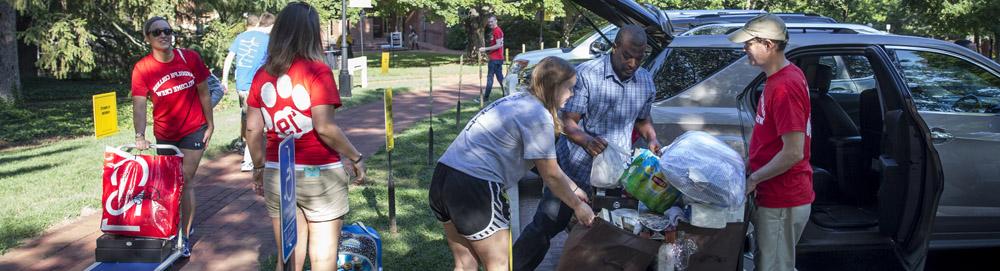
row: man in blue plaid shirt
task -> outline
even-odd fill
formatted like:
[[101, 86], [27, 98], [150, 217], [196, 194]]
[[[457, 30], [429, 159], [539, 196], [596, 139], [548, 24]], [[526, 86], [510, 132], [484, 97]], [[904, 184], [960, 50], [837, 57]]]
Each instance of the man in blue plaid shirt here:
[[[622, 27], [615, 39], [612, 53], [577, 65], [577, 80], [573, 95], [566, 103], [561, 113], [564, 135], [556, 143], [558, 162], [563, 171], [582, 188], [589, 189], [592, 159], [604, 151], [609, 144], [614, 144], [624, 149], [630, 149], [632, 145], [631, 137], [633, 128], [649, 143], [648, 147], [656, 153], [661, 148], [649, 117], [651, 105], [655, 97], [655, 87], [650, 72], [640, 66], [647, 47], [647, 38], [643, 29], [635, 25], [627, 25]], [[532, 222], [525, 229], [514, 245], [514, 270], [534, 270], [543, 259], [549, 247], [549, 240], [565, 228], [574, 212], [546, 189]]]

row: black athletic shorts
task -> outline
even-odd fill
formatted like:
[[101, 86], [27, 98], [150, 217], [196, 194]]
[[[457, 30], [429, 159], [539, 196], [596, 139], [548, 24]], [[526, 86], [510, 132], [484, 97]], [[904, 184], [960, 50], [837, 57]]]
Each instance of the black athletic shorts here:
[[484, 239], [501, 230], [509, 229], [509, 220], [510, 216], [508, 199], [503, 192], [503, 184], [484, 180], [466, 174], [439, 162], [435, 169], [429, 192], [430, 207], [439, 221], [444, 222], [452, 221], [458, 232], [463, 235], [466, 239], [475, 241]]
[[[205, 125], [185, 136], [177, 141], [170, 141], [157, 138], [157, 144], [162, 144], [173, 145], [181, 149], [196, 150], [201, 150], [205, 148], [203, 139], [207, 130], [207, 123]], [[173, 155], [175, 151], [168, 149], [157, 149], [157, 155]]]

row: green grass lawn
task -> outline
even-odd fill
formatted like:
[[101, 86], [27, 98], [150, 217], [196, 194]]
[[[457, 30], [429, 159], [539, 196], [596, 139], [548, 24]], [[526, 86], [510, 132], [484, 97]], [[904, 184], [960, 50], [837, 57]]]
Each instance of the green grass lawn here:
[[[101, 178], [100, 167], [104, 146], [114, 146], [133, 142], [131, 105], [126, 84], [118, 84], [95, 81], [83, 81], [40, 79], [25, 79], [24, 84], [25, 102], [14, 105], [0, 105], [0, 157], [0, 254], [30, 238], [35, 237], [53, 225], [76, 217], [86, 210], [99, 211], [99, 196], [101, 192]], [[378, 74], [378, 69], [370, 70], [369, 88], [355, 89], [353, 98], [344, 99], [346, 108], [380, 100], [383, 88], [392, 87], [398, 93], [427, 88], [426, 67], [400, 67], [385, 75]], [[235, 94], [229, 93], [215, 110], [216, 129], [204, 159], [210, 159], [228, 151], [237, 137], [240, 116]], [[102, 139], [93, 139], [91, 95], [115, 90], [118, 94], [119, 133]], [[406, 169], [411, 165], [400, 154], [398, 159], [400, 182], [400, 222], [408, 211], [401, 202], [426, 201], [415, 194], [416, 183], [404, 185], [418, 178]], [[373, 225], [378, 225], [385, 214], [372, 211], [368, 213], [361, 208], [367, 201], [355, 191], [352, 195], [353, 206], [357, 206], [354, 216]], [[379, 158], [371, 157], [373, 180], [385, 180], [377, 169], [382, 168]], [[441, 71], [458, 70], [458, 64], [443, 64]], [[421, 57], [435, 59], [439, 54], [427, 54]], [[464, 67], [466, 74], [472, 74], [470, 67]], [[443, 150], [447, 145], [441, 142], [439, 149]], [[371, 190], [385, 191], [372, 185]], [[441, 64], [432, 60], [425, 63]], [[147, 128], [147, 134], [152, 134], [151, 128]]]
[[[428, 189], [434, 167], [427, 162], [428, 131], [433, 123], [435, 133], [434, 156], [435, 161], [445, 150], [459, 133], [455, 126], [455, 108], [427, 120], [422, 121], [396, 136], [393, 154], [393, 177], [396, 187], [396, 217], [398, 234], [389, 233], [387, 180], [388, 172], [388, 156], [384, 149], [374, 154], [366, 161], [369, 184], [363, 187], [352, 187], [349, 193], [351, 210], [344, 223], [349, 224], [360, 221], [376, 229], [383, 236], [383, 266], [385, 270], [449, 270], [453, 268], [452, 257], [446, 243], [442, 227], [432, 214], [428, 205]], [[460, 122], [463, 126], [479, 109], [477, 104], [464, 103]], [[275, 255], [260, 262], [262, 270], [274, 270]]]
[[[118, 99], [119, 123], [120, 128], [129, 128], [132, 124], [131, 104], [129, 86], [127, 82], [117, 82], [90, 80], [58, 80], [42, 78], [26, 77], [22, 80], [24, 91], [23, 103], [13, 105], [0, 103], [0, 134], [0, 151], [17, 146], [29, 146], [84, 136], [93, 135], [92, 110], [92, 95], [116, 91]], [[429, 65], [436, 65], [434, 69], [435, 78], [447, 78], [456, 77], [460, 70], [457, 55], [422, 52], [404, 52], [393, 52], [391, 68], [389, 74], [381, 74], [376, 53], [371, 53], [369, 64], [369, 84], [367, 88], [354, 87], [352, 97], [343, 99], [345, 108], [380, 100], [384, 89], [391, 86], [396, 94], [405, 93], [412, 90], [425, 89], [429, 86]], [[473, 62], [460, 69], [465, 75], [466, 84], [478, 80], [478, 67]], [[230, 92], [219, 107], [238, 107], [235, 93]], [[360, 78], [354, 77], [354, 84], [360, 84]]]

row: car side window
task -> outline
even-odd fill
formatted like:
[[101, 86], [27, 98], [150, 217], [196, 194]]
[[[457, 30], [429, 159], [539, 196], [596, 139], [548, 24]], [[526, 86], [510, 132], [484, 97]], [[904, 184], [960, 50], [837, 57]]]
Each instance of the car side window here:
[[745, 53], [740, 49], [685, 48], [671, 48], [662, 66], [654, 77], [654, 81], [656, 88], [656, 100], [663, 100], [674, 96], [704, 80], [743, 57]]
[[874, 74], [870, 64], [866, 57], [859, 55], [835, 55], [831, 56], [824, 56], [819, 58], [819, 63], [826, 65], [831, 67], [833, 72], [829, 93], [840, 94], [858, 94], [867, 89], [875, 88]]
[[988, 70], [962, 59], [949, 55], [933, 52], [899, 49], [894, 51], [896, 59], [918, 110], [923, 111], [946, 112], [988, 113], [1000, 113], [1000, 79]]

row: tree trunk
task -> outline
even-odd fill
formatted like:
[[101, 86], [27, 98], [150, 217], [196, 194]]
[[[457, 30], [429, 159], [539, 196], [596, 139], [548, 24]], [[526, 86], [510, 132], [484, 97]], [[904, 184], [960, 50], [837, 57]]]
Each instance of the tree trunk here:
[[993, 46], [991, 46], [991, 50], [994, 54], [995, 52], [994, 59], [995, 60], [1000, 61], [1000, 32], [994, 32], [993, 37]]
[[563, 43], [567, 48], [572, 46], [570, 39], [570, 37], [575, 27], [579, 22], [582, 15], [574, 12], [575, 13], [569, 14], [564, 17], [563, 21], [562, 38]]
[[478, 48], [485, 47], [484, 29], [486, 17], [480, 9], [476, 8], [469, 8], [468, 16], [462, 21], [467, 34], [467, 42], [466, 53], [471, 57], [478, 53]]
[[0, 101], [12, 102], [19, 96], [21, 87], [18, 62], [16, 31], [16, 13], [9, 1], [0, 1]]

